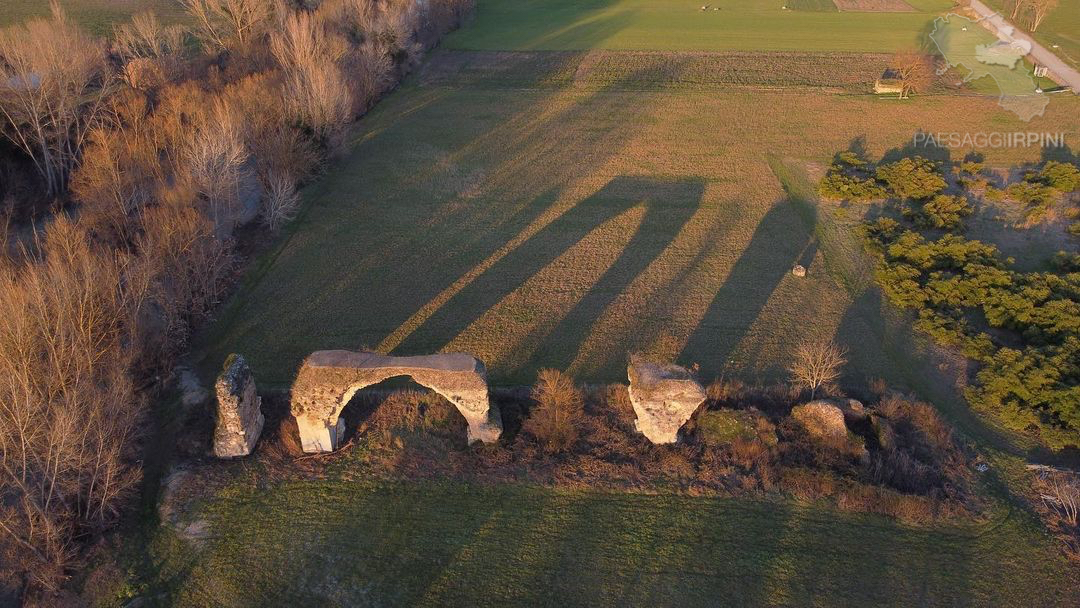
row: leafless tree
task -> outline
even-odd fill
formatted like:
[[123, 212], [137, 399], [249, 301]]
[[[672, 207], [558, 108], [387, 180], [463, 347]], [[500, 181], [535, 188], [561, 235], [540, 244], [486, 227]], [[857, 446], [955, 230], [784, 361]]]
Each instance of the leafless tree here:
[[1029, 23], [1030, 21], [1030, 28], [1032, 32], [1036, 31], [1045, 19], [1059, 4], [1059, 0], [1026, 0], [1025, 10], [1030, 14]]
[[0, 32], [0, 114], [9, 126], [2, 132], [30, 157], [51, 194], [62, 192], [79, 157], [79, 153], [87, 135], [98, 122], [105, 108], [104, 100], [115, 77], [106, 62], [103, 45], [86, 35], [67, 19], [60, 7], [54, 1], [51, 19], [36, 19]]
[[131, 22], [118, 26], [114, 32], [113, 45], [117, 52], [126, 59], [159, 59], [180, 54], [183, 50], [185, 30], [180, 24], [167, 26], [160, 23], [152, 12], [144, 12], [134, 16]]
[[810, 340], [800, 343], [796, 348], [794, 360], [789, 369], [797, 387], [809, 389], [813, 399], [819, 389], [836, 381], [841, 376], [841, 369], [846, 362], [847, 350], [831, 341], [816, 341]]
[[241, 129], [242, 118], [238, 116], [224, 104], [218, 103], [195, 130], [182, 152], [180, 174], [193, 188], [207, 207], [207, 214], [213, 222], [220, 236], [225, 236], [231, 231], [238, 216], [248, 184], [253, 177], [249, 152], [245, 146]]
[[1010, 12], [1010, 18], [1014, 20], [1018, 18], [1026, 9], [1032, 0], [1007, 0], [1006, 6]]
[[346, 56], [348, 49], [345, 41], [327, 31], [322, 22], [306, 12], [299, 12], [286, 19], [280, 30], [271, 35], [271, 49], [285, 76], [285, 94], [294, 117], [323, 137], [349, 121], [352, 105], [351, 96], [338, 63]]
[[235, 44], [244, 45], [251, 41], [269, 25], [274, 14], [274, 7], [271, 0], [179, 0], [195, 23], [200, 39], [220, 50], [227, 50]]
[[157, 317], [152, 330], [140, 336], [142, 345], [156, 362], [167, 361], [186, 341], [191, 319], [201, 317], [220, 301], [235, 261], [229, 241], [218, 238], [213, 222], [191, 203], [194, 194], [181, 187], [164, 198], [163, 202], [147, 209], [143, 217], [143, 232], [138, 236], [137, 247], [153, 280], [148, 298]]
[[933, 70], [932, 61], [928, 56], [915, 52], [901, 52], [893, 56], [889, 66], [896, 75], [901, 87], [900, 98], [904, 99], [911, 94], [925, 91], [932, 81]]
[[263, 223], [271, 230], [275, 231], [295, 216], [300, 204], [299, 194], [291, 177], [283, 174], [277, 174], [269, 176], [264, 185], [264, 195], [261, 214]]
[[130, 347], [147, 291], [148, 279], [134, 256], [94, 249], [75, 222], [59, 215], [51, 224], [37, 250], [46, 254], [29, 255], [27, 263], [0, 271], [0, 381], [0, 550], [18, 561], [0, 560], [41, 586], [52, 587], [72, 553], [71, 539], [77, 525], [85, 529], [105, 524], [116, 515], [117, 500], [130, 491], [138, 477], [129, 453], [143, 407], [127, 371], [138, 350]]
[[102, 127], [95, 130], [91, 135], [80, 166], [72, 178], [71, 190], [76, 199], [83, 203], [83, 214], [101, 220], [108, 225], [122, 238], [135, 228], [134, 224], [140, 212], [153, 198], [157, 187], [165, 178], [154, 148], [135, 130], [120, 131]]

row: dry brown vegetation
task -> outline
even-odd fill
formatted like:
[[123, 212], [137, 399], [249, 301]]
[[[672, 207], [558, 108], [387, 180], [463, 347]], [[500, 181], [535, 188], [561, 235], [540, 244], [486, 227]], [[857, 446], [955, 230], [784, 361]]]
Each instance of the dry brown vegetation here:
[[17, 567], [35, 584], [48, 587], [56, 583], [73, 554], [72, 534], [76, 529], [99, 528], [112, 520], [121, 499], [138, 479], [138, 471], [129, 466], [135, 430], [142, 412], [142, 403], [129, 372], [139, 353], [130, 346], [138, 343], [139, 316], [152, 292], [149, 273], [137, 256], [95, 248], [75, 223], [60, 216], [47, 230], [40, 244], [47, 255], [33, 254], [25, 262], [0, 268], [0, 388], [0, 551], [5, 565]]
[[9, 126], [0, 132], [30, 158], [51, 195], [62, 192], [78, 160], [81, 148], [89, 132], [102, 118], [105, 100], [111, 89], [112, 73], [107, 65], [104, 45], [85, 34], [69, 21], [54, 1], [52, 19], [33, 19], [25, 24], [0, 31], [0, 116]]
[[535, 405], [529, 417], [522, 427], [524, 431], [541, 443], [547, 451], [554, 453], [561, 452], [571, 448], [578, 438], [578, 425], [583, 412], [583, 400], [572, 379], [557, 370], [545, 369], [539, 371], [537, 381], [533, 388], [532, 395]]
[[[578, 389], [564, 373], [545, 369], [531, 393], [519, 390], [497, 391], [492, 396], [500, 408], [506, 431], [498, 446], [468, 447], [465, 443], [465, 421], [449, 403], [431, 391], [361, 391], [344, 411], [352, 448], [317, 457], [302, 455], [288, 414], [287, 394], [269, 395], [264, 402], [271, 431], [258, 445], [255, 456], [276, 477], [323, 477], [328, 466], [347, 478], [428, 479], [448, 478], [489, 483], [517, 481], [560, 487], [732, 496], [791, 496], [804, 500], [826, 500], [844, 510], [876, 513], [915, 523], [980, 513], [982, 508], [972, 493], [968, 458], [930, 406], [894, 395], [868, 408], [868, 419], [852, 427], [855, 438], [867, 446], [856, 450], [811, 439], [788, 417], [794, 401], [786, 387], [712, 386], [708, 403], [683, 429], [681, 442], [674, 445], [653, 445], [635, 430], [634, 414], [625, 385], [617, 384]], [[549, 435], [536, 429], [551, 427], [554, 404], [578, 413], [567, 416], [574, 428], [558, 433], [560, 450], [553, 450]], [[744, 427], [736, 433], [717, 433], [704, 418], [713, 416], [738, 418]], [[224, 473], [213, 465], [201, 471], [211, 480]], [[877, 438], [888, 427], [892, 443], [882, 444]]]
[[0, 116], [3, 133], [33, 165], [50, 194], [77, 205], [72, 213], [59, 212], [30, 246], [4, 245], [0, 261], [0, 506], [0, 572], [10, 583], [31, 591], [54, 588], [79, 554], [75, 539], [89, 537], [111, 525], [140, 474], [137, 457], [140, 424], [147, 396], [138, 386], [163, 371], [184, 347], [192, 324], [220, 302], [236, 267], [232, 232], [256, 217], [275, 230], [299, 209], [298, 186], [313, 177], [353, 121], [415, 64], [419, 53], [455, 24], [472, 5], [458, 0], [435, 1], [424, 15], [410, 2], [375, 0], [332, 0], [299, 10], [270, 0], [191, 0], [185, 3], [197, 27], [195, 34], [211, 55], [185, 55], [187, 33], [145, 14], [118, 28], [110, 46], [83, 33], [54, 5], [53, 16], [0, 32]]
[[1035, 470], [1033, 487], [1037, 496], [1036, 507], [1051, 529], [1064, 545], [1067, 555], [1074, 560], [1080, 560], [1080, 477], [1075, 472], [1052, 469], [1048, 467], [1040, 467]]

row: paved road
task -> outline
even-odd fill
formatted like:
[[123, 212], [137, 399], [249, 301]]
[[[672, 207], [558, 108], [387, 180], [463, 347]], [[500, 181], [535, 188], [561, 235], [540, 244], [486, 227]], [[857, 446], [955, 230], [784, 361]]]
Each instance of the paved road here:
[[1080, 73], [1022, 31], [1012, 25], [998, 13], [978, 0], [970, 0], [970, 7], [995, 34], [1011, 31], [1012, 39], [1026, 41], [1031, 44], [1030, 57], [1040, 65], [1046, 66], [1051, 74], [1053, 79], [1060, 84], [1070, 87], [1075, 94], [1080, 94]]

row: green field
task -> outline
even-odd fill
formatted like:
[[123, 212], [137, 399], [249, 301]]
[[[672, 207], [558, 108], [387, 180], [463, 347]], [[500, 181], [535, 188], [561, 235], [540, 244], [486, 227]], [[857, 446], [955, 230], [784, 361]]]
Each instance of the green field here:
[[[135, 14], [146, 11], [153, 11], [163, 22], [172, 22], [182, 20], [184, 15], [183, 9], [178, 0], [60, 0], [60, 4], [71, 18], [91, 32], [97, 35], [108, 35], [116, 24], [127, 21]], [[24, 21], [32, 18], [49, 16], [49, 0], [4, 0], [0, 8], [0, 27]]]
[[935, 15], [953, 6], [948, 0], [918, 0], [909, 3], [919, 11], [910, 13], [832, 12], [783, 9], [784, 0], [719, 0], [715, 1], [637, 0], [493, 0], [480, 3], [475, 25], [448, 38], [446, 45], [453, 48], [499, 50], [519, 49], [544, 50], [587, 49], [711, 51], [720, 50], [764, 50], [882, 52], [919, 48]]
[[726, 606], [787, 605], [828, 606], [1065, 606], [1077, 600], [1076, 589], [1068, 589], [1069, 567], [1028, 515], [1001, 511], [985, 525], [928, 529], [910, 528], [882, 518], [839, 513], [826, 508], [792, 503], [553, 490], [519, 485], [481, 486], [437, 482], [373, 483], [329, 480], [288, 483], [261, 490], [236, 486], [205, 511], [212, 537], [196, 555], [169, 538], [161, 538], [140, 566], [161, 583], [150, 590], [164, 604], [225, 607], [280, 605], [331, 606], [393, 605], [398, 606]]

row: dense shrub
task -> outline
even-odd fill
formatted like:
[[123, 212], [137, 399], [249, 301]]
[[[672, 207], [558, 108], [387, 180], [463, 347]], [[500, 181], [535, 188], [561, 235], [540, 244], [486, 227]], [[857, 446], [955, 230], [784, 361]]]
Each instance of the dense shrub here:
[[933, 242], [889, 219], [881, 219], [867, 226], [868, 242], [880, 261], [875, 275], [889, 299], [898, 306], [914, 309], [918, 314], [917, 326], [943, 343], [960, 346], [966, 354], [984, 365], [965, 394], [976, 408], [998, 414], [999, 419], [1018, 430], [1037, 430], [1049, 445], [1059, 448], [1080, 443], [1080, 366], [1080, 273], [1024, 272], [1013, 271], [994, 246], [948, 234]]
[[863, 178], [838, 172], [830, 172], [822, 181], [819, 187], [819, 192], [823, 197], [834, 200], [846, 200], [856, 202], [865, 202], [884, 197], [887, 192], [872, 178]]
[[1080, 169], [1075, 164], [1055, 161], [1048, 161], [1033, 179], [1063, 193], [1070, 193], [1080, 189]]
[[876, 178], [887, 185], [889, 192], [897, 198], [906, 199], [927, 199], [942, 192], [946, 188], [946, 183], [937, 164], [925, 158], [916, 156], [904, 158], [888, 164], [878, 166], [876, 170]]
[[965, 196], [938, 194], [921, 204], [915, 203], [905, 209], [906, 214], [913, 218], [917, 225], [924, 228], [929, 228], [951, 230], [962, 227], [962, 220], [973, 213], [974, 209]]
[[1038, 223], [1045, 219], [1060, 195], [1054, 187], [1035, 181], [1022, 181], [1009, 185], [1004, 192], [1009, 198], [1024, 205], [1025, 219], [1028, 223]]
[[[351, 424], [359, 424], [357, 442], [365, 447], [343, 457], [364, 460], [366, 472], [399, 480], [403, 477], [444, 477], [483, 482], [523, 482], [577, 488], [678, 492], [694, 495], [759, 495], [776, 492], [808, 500], [827, 500], [844, 510], [878, 513], [916, 523], [977, 511], [969, 493], [968, 462], [949, 430], [930, 407], [907, 400], [867, 405], [864, 422], [849, 422], [852, 432], [836, 446], [809, 435], [787, 415], [798, 401], [775, 387], [742, 387], [738, 392], [745, 409], [711, 407], [698, 413], [684, 426], [681, 442], [671, 445], [652, 445], [635, 429], [635, 416], [625, 385], [610, 385], [581, 392], [584, 404], [575, 422], [577, 439], [557, 453], [547, 449], [529, 429], [538, 411], [527, 395], [516, 391], [493, 391], [492, 398], [500, 408], [505, 429], [503, 442], [484, 450], [466, 449], [462, 440], [466, 432], [464, 419], [438, 395], [399, 390], [388, 396], [359, 394], [363, 411], [344, 414]], [[868, 421], [872, 418], [892, 435], [887, 444], [876, 440]], [[558, 392], [570, 392], [569, 378], [557, 373], [548, 380], [565, 384]], [[296, 463], [288, 457], [285, 474], [315, 475], [295, 471]], [[287, 413], [287, 399], [282, 399], [279, 407]], [[285, 452], [263, 448], [260, 454]]]
[[871, 469], [874, 480], [904, 492], [946, 498], [945, 494], [958, 491], [954, 484], [967, 476], [966, 461], [954, 442], [951, 429], [944, 422], [934, 408], [927, 404], [895, 396], [888, 396], [878, 406], [875, 411], [883, 417], [875, 420], [878, 436], [887, 433], [889, 437], [872, 456]]
[[[962, 229], [962, 218], [973, 212], [965, 196], [937, 194], [926, 200], [926, 195], [944, 187], [933, 164], [916, 157], [878, 167], [878, 175], [895, 194], [924, 201], [909, 203], [904, 212], [907, 223], [887, 216], [866, 222], [863, 228], [868, 248], [878, 259], [875, 277], [892, 304], [917, 312], [916, 327], [932, 336], [937, 342], [956, 347], [981, 365], [964, 394], [975, 409], [992, 414], [1001, 422], [1016, 430], [1035, 432], [1051, 447], [1080, 446], [1080, 274], [1073, 256], [1059, 254], [1050, 272], [1018, 272], [1012, 268], [1013, 260], [1003, 257], [995, 246], [947, 232]], [[1041, 219], [1063, 192], [1074, 187], [1075, 166], [1047, 161], [1040, 170], [1007, 187], [1008, 196], [1025, 204], [1030, 222]], [[923, 470], [905, 454], [892, 454], [888, 463], [905, 480]], [[912, 228], [946, 230], [946, 234], [932, 241]], [[1002, 192], [990, 187], [985, 194], [987, 200]], [[982, 168], [965, 164], [962, 169], [971, 173]]]
[[846, 200], [856, 202], [865, 202], [884, 197], [887, 193], [878, 183], [873, 175], [873, 166], [852, 151], [846, 151], [838, 154], [831, 165], [825, 177], [819, 185], [818, 191], [823, 197], [834, 200]]

